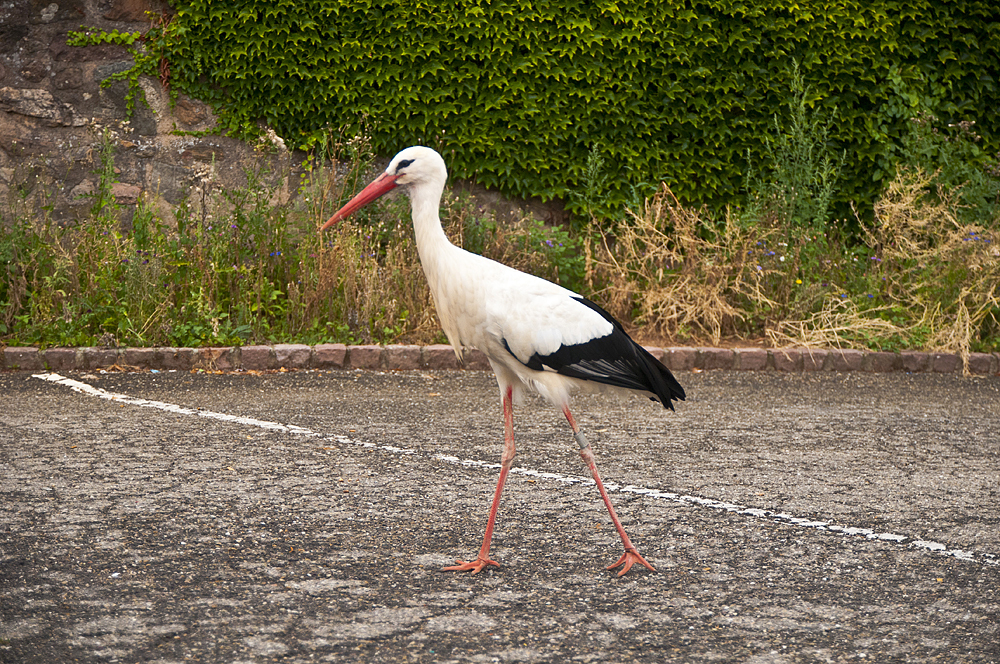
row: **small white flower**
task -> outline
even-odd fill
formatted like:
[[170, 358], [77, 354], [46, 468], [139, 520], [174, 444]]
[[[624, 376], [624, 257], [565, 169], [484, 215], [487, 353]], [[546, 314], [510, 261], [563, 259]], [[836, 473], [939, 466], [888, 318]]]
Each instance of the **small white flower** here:
[[266, 135], [269, 141], [276, 147], [281, 150], [287, 150], [285, 143], [281, 137], [277, 135], [275, 131], [271, 128], [269, 126], [266, 130]]

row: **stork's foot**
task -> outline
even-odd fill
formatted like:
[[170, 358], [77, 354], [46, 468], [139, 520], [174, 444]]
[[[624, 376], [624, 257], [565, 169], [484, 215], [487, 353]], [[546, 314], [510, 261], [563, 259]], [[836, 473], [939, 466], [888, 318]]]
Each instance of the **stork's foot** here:
[[479, 557], [474, 561], [467, 562], [459, 560], [456, 560], [457, 565], [442, 568], [442, 571], [471, 571], [474, 575], [489, 566], [501, 566], [495, 561], [488, 558]]
[[639, 563], [652, 571], [656, 571], [654, 567], [650, 564], [639, 554], [637, 550], [633, 548], [629, 548], [617, 562], [607, 567], [607, 569], [611, 570], [623, 565], [623, 568], [619, 571], [618, 576], [621, 576], [628, 572], [634, 564]]

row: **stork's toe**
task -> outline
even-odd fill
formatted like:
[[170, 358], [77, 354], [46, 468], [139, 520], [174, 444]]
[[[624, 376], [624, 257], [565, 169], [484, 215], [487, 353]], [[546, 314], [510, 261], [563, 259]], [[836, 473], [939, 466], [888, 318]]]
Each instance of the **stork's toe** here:
[[479, 557], [475, 561], [465, 562], [467, 561], [456, 560], [456, 565], [442, 568], [442, 571], [471, 571], [474, 575], [489, 566], [501, 566], [497, 562], [491, 559]]
[[635, 548], [631, 548], [626, 550], [622, 557], [615, 563], [606, 568], [611, 570], [623, 565], [623, 568], [619, 571], [618, 576], [621, 576], [628, 572], [634, 564], [639, 563], [655, 573], [655, 568], [642, 557]]

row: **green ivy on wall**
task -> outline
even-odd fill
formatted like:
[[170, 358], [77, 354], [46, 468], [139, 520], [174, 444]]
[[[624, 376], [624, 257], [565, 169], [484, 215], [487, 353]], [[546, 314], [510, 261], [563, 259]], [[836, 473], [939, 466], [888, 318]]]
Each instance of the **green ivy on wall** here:
[[998, 149], [1000, 6], [991, 0], [781, 0], [764, 3], [745, 0], [630, 1], [598, 0], [444, 0], [175, 0], [176, 15], [163, 32], [160, 50], [169, 63], [172, 86], [214, 105], [227, 132], [241, 134], [265, 122], [292, 144], [307, 147], [324, 128], [358, 126], [366, 118], [376, 148], [387, 155], [410, 144], [423, 143], [444, 152], [454, 177], [471, 178], [514, 195], [566, 199], [581, 184], [592, 149], [602, 152], [609, 206], [630, 200], [634, 187], [665, 180], [685, 202], [718, 205], [737, 201], [748, 152], [753, 160], [764, 153], [763, 137], [788, 105], [792, 62], [798, 62], [810, 94], [809, 105], [835, 115], [828, 139], [847, 154], [841, 198], [870, 200], [891, 164], [910, 117], [921, 108], [953, 120], [974, 119], [987, 144]]
[[146, 33], [134, 32], [119, 32], [116, 28], [109, 32], [101, 29], [81, 27], [81, 31], [67, 31], [67, 45], [81, 47], [104, 44], [116, 44], [126, 46], [134, 61], [133, 66], [126, 70], [114, 73], [101, 82], [101, 87], [107, 87], [116, 81], [127, 81], [128, 88], [125, 97], [127, 113], [130, 117], [133, 112], [137, 101], [145, 101], [145, 95], [139, 83], [140, 76], [158, 76], [163, 83], [167, 85], [169, 74], [169, 66], [163, 55], [163, 51], [171, 36], [163, 30], [169, 22], [169, 17], [161, 16], [153, 20], [153, 25]]

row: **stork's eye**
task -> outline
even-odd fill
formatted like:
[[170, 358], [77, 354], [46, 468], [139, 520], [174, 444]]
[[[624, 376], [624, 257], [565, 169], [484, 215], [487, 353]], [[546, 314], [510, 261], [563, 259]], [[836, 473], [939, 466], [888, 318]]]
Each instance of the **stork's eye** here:
[[408, 160], [404, 160], [398, 163], [395, 172], [398, 174], [400, 170], [406, 168], [414, 162], [413, 158]]

